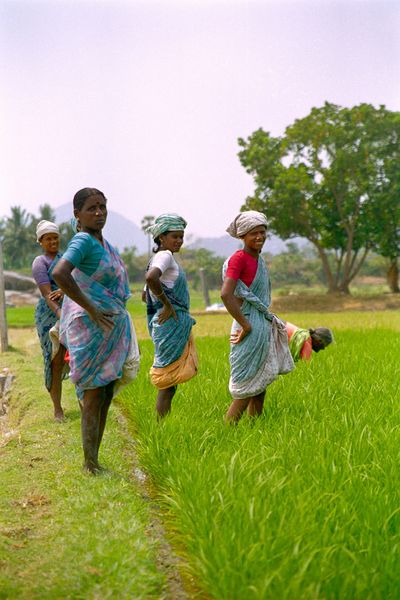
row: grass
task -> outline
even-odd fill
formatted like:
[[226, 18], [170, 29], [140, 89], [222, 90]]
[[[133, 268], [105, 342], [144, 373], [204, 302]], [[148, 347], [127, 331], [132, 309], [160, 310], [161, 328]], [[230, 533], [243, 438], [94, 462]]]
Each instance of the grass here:
[[[122, 410], [136, 439], [135, 449], [151, 481], [175, 547], [185, 559], [186, 570], [208, 597], [216, 600], [335, 599], [397, 599], [400, 595], [400, 500], [398, 467], [400, 456], [400, 412], [399, 399], [400, 352], [396, 335], [400, 328], [399, 312], [367, 313], [297, 313], [281, 315], [301, 326], [325, 325], [334, 329], [336, 343], [269, 387], [263, 416], [254, 422], [245, 417], [236, 427], [225, 427], [222, 419], [230, 400], [227, 385], [229, 375], [227, 334], [230, 320], [226, 315], [201, 315], [194, 330], [200, 359], [200, 375], [178, 389], [171, 415], [159, 424], [154, 417], [155, 392], [147, 379], [153, 348], [144, 331], [141, 343], [142, 365], [138, 378], [122, 393], [113, 409], [104, 444], [103, 458], [113, 472], [105, 478], [87, 478], [76, 468], [80, 461], [79, 424], [70, 388], [68, 394], [70, 421], [61, 427], [49, 421], [50, 403], [42, 389], [40, 358], [12, 351], [5, 358], [19, 376], [11, 426], [21, 433], [3, 449], [0, 461], [0, 512], [6, 520], [0, 528], [0, 596], [31, 598], [157, 598], [163, 583], [154, 566], [155, 545], [145, 536], [148, 513], [129, 476], [129, 439], [121, 435], [117, 415]], [[13, 329], [15, 341], [24, 333]]]
[[[246, 418], [236, 427], [226, 428], [221, 421], [230, 400], [228, 390], [227, 338], [197, 338], [202, 374], [178, 390], [171, 415], [160, 425], [155, 422], [152, 412], [154, 392], [148, 383], [146, 371], [151, 362], [151, 344], [143, 342], [143, 369], [137, 381], [121, 398], [126, 412], [137, 427], [139, 455], [159, 494], [178, 544], [188, 561], [190, 572], [198, 577], [203, 588], [212, 598], [232, 600], [252, 599], [398, 598], [400, 594], [400, 502], [398, 473], [400, 438], [399, 376], [400, 352], [394, 330], [399, 330], [399, 315], [354, 315], [324, 315], [324, 324], [334, 326], [337, 344], [314, 358], [311, 364], [300, 364], [296, 371], [274, 383], [268, 392], [264, 416], [255, 422]], [[315, 323], [317, 315], [291, 315], [293, 322], [308, 325]]]
[[8, 427], [14, 432], [0, 451], [0, 598], [52, 599], [161, 598], [164, 582], [155, 565], [157, 542], [148, 536], [149, 520], [148, 507], [141, 497], [132, 476], [132, 440], [122, 432], [118, 419], [119, 410], [112, 408], [100, 456], [109, 471], [103, 476], [95, 478], [83, 473], [80, 437], [80, 417], [73, 387], [68, 381], [64, 388], [64, 403], [68, 420], [62, 425], [51, 420], [51, 404], [42, 382], [42, 363], [36, 343], [26, 350], [18, 349], [0, 356], [1, 366], [7, 365], [17, 376], [13, 388]]

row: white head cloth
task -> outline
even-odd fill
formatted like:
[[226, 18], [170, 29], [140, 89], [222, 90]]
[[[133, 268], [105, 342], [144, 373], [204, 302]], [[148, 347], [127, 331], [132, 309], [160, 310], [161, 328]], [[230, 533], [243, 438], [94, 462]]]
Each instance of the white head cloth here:
[[247, 234], [251, 230], [258, 226], [262, 225], [267, 227], [267, 220], [264, 214], [257, 211], [249, 210], [251, 211], [245, 211], [238, 214], [233, 221], [226, 230], [231, 236], [236, 238], [240, 238]]
[[59, 227], [54, 223], [46, 220], [42, 220], [37, 224], [36, 231], [37, 241], [39, 242], [42, 236], [47, 233], [57, 233], [59, 236], [60, 232]]

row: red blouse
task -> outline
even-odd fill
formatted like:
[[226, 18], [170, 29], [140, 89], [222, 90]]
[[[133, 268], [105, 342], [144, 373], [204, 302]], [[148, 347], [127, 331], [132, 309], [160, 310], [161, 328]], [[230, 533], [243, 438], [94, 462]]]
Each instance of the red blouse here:
[[240, 279], [248, 288], [252, 283], [256, 275], [258, 264], [258, 260], [243, 250], [237, 250], [229, 259], [226, 274], [225, 276], [233, 279], [237, 281]]

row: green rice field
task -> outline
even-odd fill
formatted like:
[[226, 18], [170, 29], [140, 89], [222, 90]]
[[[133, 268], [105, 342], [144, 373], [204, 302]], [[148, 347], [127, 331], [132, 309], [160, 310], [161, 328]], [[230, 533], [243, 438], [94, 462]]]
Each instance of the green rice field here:
[[[179, 547], [188, 559], [188, 567], [210, 597], [219, 599], [306, 598], [400, 598], [400, 499], [399, 486], [400, 434], [399, 377], [400, 373], [399, 316], [387, 315], [325, 315], [324, 323], [334, 327], [336, 344], [313, 358], [312, 364], [300, 364], [294, 373], [283, 377], [268, 390], [264, 414], [259, 420], [243, 419], [237, 426], [226, 427], [221, 420], [230, 400], [227, 389], [228, 371], [228, 341], [222, 337], [203, 337], [196, 340], [202, 364], [199, 376], [178, 390], [171, 416], [160, 424], [155, 421], [152, 403], [142, 401], [154, 395], [145, 374], [151, 362], [151, 343], [143, 344], [143, 368], [139, 379], [122, 397], [121, 404], [135, 426], [141, 460], [161, 499]], [[316, 315], [299, 315], [295, 322], [315, 324]]]
[[[400, 597], [400, 387], [400, 315], [395, 311], [280, 315], [300, 326], [331, 326], [336, 343], [314, 357], [310, 364], [300, 363], [294, 372], [282, 377], [268, 388], [264, 412], [258, 420], [244, 417], [237, 426], [226, 426], [222, 420], [229, 403], [228, 333], [230, 320], [226, 315], [199, 315], [194, 330], [200, 361], [199, 376], [178, 389], [170, 416], [158, 423], [154, 415], [155, 393], [147, 374], [152, 361], [152, 345], [143, 326], [138, 326], [142, 356], [140, 375], [116, 400], [111, 414], [124, 413], [142, 470], [146, 473], [152, 495], [159, 508], [169, 541], [180, 556], [184, 581], [194, 582], [196, 591], [188, 591], [188, 597], [219, 600], [332, 599], [395, 599]], [[153, 592], [128, 596], [134, 598], [165, 598]], [[106, 485], [113, 486], [111, 474]]]

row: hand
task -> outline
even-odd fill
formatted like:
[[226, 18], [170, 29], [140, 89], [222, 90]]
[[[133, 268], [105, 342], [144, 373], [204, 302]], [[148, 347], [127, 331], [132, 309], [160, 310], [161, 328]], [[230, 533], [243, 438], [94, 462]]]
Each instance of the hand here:
[[231, 334], [230, 339], [230, 343], [233, 344], [237, 344], [239, 343], [251, 332], [252, 328], [250, 324], [251, 323], [248, 323], [240, 329]]
[[164, 305], [163, 309], [158, 313], [158, 324], [162, 324], [167, 321], [170, 317], [173, 317], [178, 322], [178, 318], [174, 309], [172, 305], [170, 304], [168, 305]]
[[95, 308], [88, 312], [90, 317], [98, 326], [107, 331], [109, 331], [113, 328], [114, 324], [112, 317], [112, 314]]
[[62, 290], [58, 289], [53, 291], [52, 291], [48, 294], [48, 298], [53, 301], [57, 301], [63, 298], [64, 294]]

